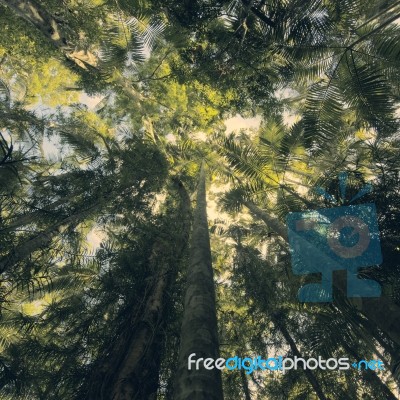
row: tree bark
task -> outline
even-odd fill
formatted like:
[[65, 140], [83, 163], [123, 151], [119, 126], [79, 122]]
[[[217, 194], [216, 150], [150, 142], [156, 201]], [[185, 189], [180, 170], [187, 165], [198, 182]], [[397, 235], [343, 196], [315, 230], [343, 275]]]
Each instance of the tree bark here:
[[97, 208], [97, 204], [82, 211], [65, 218], [29, 239], [20, 244], [8, 254], [0, 258], [0, 274], [4, 272], [17, 263], [25, 259], [34, 252], [48, 245], [57, 234], [60, 233], [63, 228], [67, 226], [76, 226], [85, 218], [93, 212], [93, 210]]
[[[134, 336], [131, 340], [125, 356], [119, 368], [112, 392], [111, 400], [135, 400], [148, 399], [149, 391], [154, 393], [154, 387], [148, 387], [149, 382], [139, 378], [150, 374], [154, 360], [149, 360], [148, 355], [159, 329], [162, 317], [163, 301], [168, 283], [168, 275], [170, 267], [169, 263], [164, 261], [158, 273], [154, 288], [145, 306], [144, 314], [139, 323]], [[150, 263], [154, 263], [166, 256], [163, 252], [164, 243], [156, 243], [154, 247]], [[157, 354], [152, 352], [151, 357]], [[155, 390], [157, 392], [157, 384]]]
[[8, 7], [28, 22], [32, 24], [42, 32], [50, 41], [54, 45], [58, 48], [66, 48], [67, 44], [67, 39], [60, 25], [52, 15], [44, 8], [34, 0], [0, 0], [0, 3]]
[[242, 385], [245, 400], [252, 400], [251, 397], [250, 391], [248, 385], [248, 383], [245, 371], [242, 368], [240, 371], [240, 374]]
[[[385, 332], [396, 344], [400, 345], [400, 307], [397, 305], [390, 299], [384, 295], [378, 298], [361, 298], [361, 305], [360, 310], [367, 318], [378, 326], [378, 328]], [[271, 216], [250, 201], [245, 201], [244, 204], [255, 216], [262, 220], [271, 228], [283, 239], [288, 243], [288, 236], [285, 226], [276, 218]], [[345, 278], [339, 276], [339, 280], [333, 280], [334, 286], [343, 293], [346, 283]]]
[[[127, 327], [126, 332], [122, 332], [119, 339], [106, 359], [95, 369], [88, 398], [92, 400], [104, 399], [121, 400], [155, 400], [157, 395], [161, 356], [165, 335], [166, 296], [174, 284], [178, 271], [178, 266], [186, 250], [191, 226], [191, 208], [190, 199], [185, 189], [180, 181], [174, 180], [179, 197], [179, 206], [174, 217], [174, 225], [168, 226], [168, 232], [161, 232], [159, 238], [155, 241], [149, 261], [149, 269], [156, 272], [152, 286], [139, 320], [136, 318], [138, 310], [136, 305], [132, 306], [131, 320]], [[170, 229], [175, 233], [170, 235]]]
[[183, 320], [181, 330], [181, 341], [178, 367], [174, 395], [175, 400], [223, 400], [221, 375], [220, 370], [216, 368], [208, 370], [202, 366], [197, 370], [193, 367], [188, 370], [188, 358], [192, 353], [196, 354], [195, 358], [210, 358], [217, 359], [219, 355], [219, 348], [214, 283], [206, 208], [206, 197], [205, 174], [203, 165], [201, 168], [197, 193], [197, 203], [194, 218], [190, 252], [190, 263], [187, 275], [187, 283], [184, 306]]
[[286, 227], [275, 217], [271, 216], [256, 205], [250, 201], [244, 201], [243, 203], [251, 212], [253, 214], [258, 218], [264, 221], [269, 228], [270, 228], [277, 234], [287, 242], [288, 242], [288, 236]]
[[[295, 356], [299, 358], [303, 358], [295, 342], [283, 322], [273, 315], [272, 316], [272, 321], [278, 328], [286, 340]], [[320, 400], [328, 400], [324, 394], [322, 388], [319, 383], [312, 370], [304, 369], [304, 374]]]
[[250, 10], [254, 15], [266, 24], [271, 27], [275, 27], [275, 22], [267, 16], [260, 10], [252, 5], [253, 1], [254, 0], [242, 0], [242, 3], [246, 9]]

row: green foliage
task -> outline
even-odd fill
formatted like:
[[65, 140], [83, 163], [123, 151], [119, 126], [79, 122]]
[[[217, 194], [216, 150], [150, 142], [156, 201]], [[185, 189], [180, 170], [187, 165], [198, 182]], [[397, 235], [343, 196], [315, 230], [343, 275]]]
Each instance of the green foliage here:
[[[65, 36], [63, 45], [56, 44], [23, 14], [0, 2], [0, 290], [0, 397], [6, 399], [95, 399], [110, 396], [131, 346], [140, 344], [139, 333], [152, 328], [132, 380], [140, 389], [135, 396], [174, 399], [174, 382], [178, 368], [179, 337], [188, 256], [186, 246], [190, 220], [188, 193], [193, 199], [200, 163], [209, 167], [208, 195], [212, 254], [215, 277], [221, 355], [265, 356], [288, 355], [383, 359], [388, 370], [380, 376], [352, 370], [342, 374], [317, 370], [312, 374], [326, 398], [393, 399], [400, 376], [400, 344], [395, 320], [400, 320], [399, 239], [399, 154], [398, 125], [400, 29], [395, 22], [400, 12], [399, 2], [334, 0], [217, 1], [38, 0], [37, 8], [49, 14]], [[295, 276], [291, 270], [289, 249], [278, 231], [289, 212], [333, 206], [314, 192], [316, 185], [339, 197], [337, 174], [345, 170], [349, 175], [347, 194], [350, 199], [367, 182], [376, 188], [361, 201], [376, 203], [384, 263], [363, 269], [359, 276], [380, 282], [388, 307], [379, 311], [395, 328], [370, 319], [361, 299], [348, 299], [337, 289], [333, 304], [302, 304], [297, 301], [297, 288], [319, 277]], [[242, 375], [239, 371], [223, 371], [224, 398], [316, 399], [315, 382], [301, 370], [286, 373]], [[224, 120], [237, 114], [262, 119], [259, 128], [225, 133]], [[161, 276], [165, 281], [155, 322], [149, 322], [147, 309]]]

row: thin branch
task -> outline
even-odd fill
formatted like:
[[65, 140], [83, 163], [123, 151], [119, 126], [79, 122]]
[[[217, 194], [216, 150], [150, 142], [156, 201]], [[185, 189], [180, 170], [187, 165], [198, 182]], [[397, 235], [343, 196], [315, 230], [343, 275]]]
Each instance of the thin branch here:
[[244, 5], [246, 10], [250, 10], [252, 13], [266, 24], [272, 28], [274, 28], [276, 24], [275, 23], [275, 22], [266, 15], [258, 8], [252, 5], [253, 1], [251, 0], [250, 1], [242, 0], [242, 4]]
[[362, 36], [351, 44], [352, 45], [347, 46], [347, 50], [351, 50], [352, 48], [366, 39], [377, 32], [393, 22], [400, 18], [400, 13], [398, 13], [393, 16], [366, 34]]
[[171, 76], [172, 75], [171, 73], [161, 77], [153, 78], [156, 73], [159, 69], [168, 56], [172, 51], [170, 47], [162, 58], [159, 63], [151, 74], [147, 77], [132, 81], [134, 83], [136, 83], [148, 80], [159, 80], [164, 79]]
[[363, 27], [374, 20], [378, 18], [385, 13], [399, 5], [400, 5], [400, 1], [397, 2], [391, 5], [387, 8], [370, 18], [366, 21], [354, 29], [357, 30]]
[[[13, 152], [13, 145], [11, 145], [8, 149], [7, 153], [5, 154], [3, 158], [0, 162], [0, 166], [6, 163], [7, 159], [11, 158], [12, 150]], [[8, 163], [10, 163], [9, 161]]]

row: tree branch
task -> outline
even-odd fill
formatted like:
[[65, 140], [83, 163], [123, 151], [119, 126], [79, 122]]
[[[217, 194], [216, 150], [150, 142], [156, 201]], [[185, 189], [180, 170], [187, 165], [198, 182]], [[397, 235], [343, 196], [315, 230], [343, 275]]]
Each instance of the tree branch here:
[[24, 19], [38, 28], [51, 42], [54, 45], [58, 48], [64, 48], [67, 44], [66, 37], [59, 24], [53, 16], [44, 8], [33, 0], [0, 0], [0, 3], [8, 7]]

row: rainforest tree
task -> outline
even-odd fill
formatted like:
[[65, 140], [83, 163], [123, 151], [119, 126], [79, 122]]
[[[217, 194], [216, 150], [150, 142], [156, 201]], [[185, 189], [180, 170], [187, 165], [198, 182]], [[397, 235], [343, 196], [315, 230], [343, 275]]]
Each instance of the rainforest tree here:
[[[215, 399], [396, 398], [400, 376], [399, 213], [398, 107], [399, 99], [399, 3], [394, 1], [238, 1], [201, 2], [102, 0], [0, 0], [0, 367], [0, 397], [6, 399]], [[319, 280], [319, 275], [299, 276], [292, 269], [285, 219], [288, 213], [347, 205], [363, 187], [374, 188], [353, 204], [375, 203], [383, 258], [380, 266], [366, 266], [358, 272], [359, 279], [373, 279], [383, 287], [380, 298], [347, 298], [345, 273], [335, 272], [331, 303], [300, 303], [297, 296], [300, 286]], [[348, 371], [288, 370], [285, 374], [208, 369], [188, 370], [187, 359], [194, 352], [196, 357], [269, 356], [381, 359], [386, 371], [352, 369]], [[258, 127], [226, 130], [229, 119], [238, 115], [256, 120]], [[339, 178], [347, 175], [346, 197]]]

